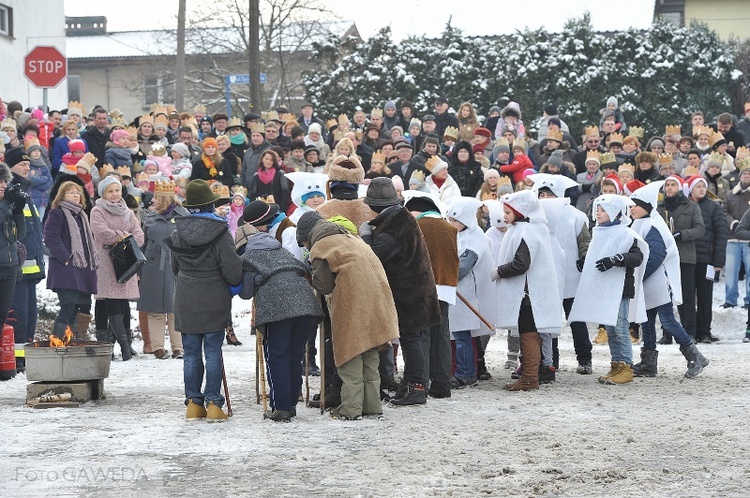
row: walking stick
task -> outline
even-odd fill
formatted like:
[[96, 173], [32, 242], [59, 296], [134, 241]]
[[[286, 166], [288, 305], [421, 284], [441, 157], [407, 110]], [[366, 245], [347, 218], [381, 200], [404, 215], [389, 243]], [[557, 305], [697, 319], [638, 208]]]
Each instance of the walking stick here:
[[233, 411], [231, 407], [230, 397], [228, 390], [228, 385], [225, 370], [223, 356], [223, 352], [221, 352], [221, 357], [222, 375], [224, 390], [226, 401], [227, 409], [227, 413], [229, 417], [233, 417]]
[[261, 395], [263, 407], [263, 412], [265, 417], [267, 410], [267, 400], [266, 385], [265, 370], [263, 354], [262, 335], [261, 331], [258, 329], [256, 329], [258, 357], [261, 391]]
[[[255, 383], [256, 401], [256, 405], [261, 403], [260, 389], [259, 378], [259, 358], [258, 353], [262, 346], [257, 335], [257, 330], [256, 333], [256, 351], [255, 374]], [[255, 330], [255, 302], [253, 301], [252, 307], [251, 322], [251, 326], [252, 330]]]
[[[320, 325], [320, 329], [319, 350], [321, 351], [320, 378], [321, 379], [320, 386], [321, 386], [320, 393], [320, 402], [319, 406], [321, 415], [325, 413], [325, 391], [326, 387], [325, 374], [326, 363], [325, 358], [325, 316]], [[320, 297], [323, 299], [323, 303], [325, 303], [325, 297]]]
[[483, 316], [480, 313], [468, 300], [457, 291], [456, 294], [459, 299], [484, 323], [484, 325], [488, 327], [491, 331], [495, 332], [495, 327]]
[[308, 374], [309, 366], [309, 357], [308, 353], [309, 349], [309, 341], [307, 341], [305, 345], [305, 390], [306, 390], [305, 397], [305, 406], [308, 406], [310, 389], [309, 388], [309, 372]]

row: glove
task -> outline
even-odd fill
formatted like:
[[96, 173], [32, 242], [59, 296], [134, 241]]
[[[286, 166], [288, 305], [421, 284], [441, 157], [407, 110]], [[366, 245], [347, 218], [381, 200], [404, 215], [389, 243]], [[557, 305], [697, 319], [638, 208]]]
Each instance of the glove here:
[[359, 232], [360, 237], [364, 240], [371, 238], [372, 234], [372, 227], [368, 222], [364, 222], [366, 223], [361, 224], [358, 230]]
[[590, 192], [591, 190], [592, 184], [588, 183], [590, 184], [583, 184], [581, 185], [583, 193], [584, 192]]
[[585, 256], [580, 258], [576, 261], [576, 266], [579, 272], [582, 272], [584, 266], [585, 260]]
[[493, 269], [490, 275], [491, 281], [494, 282], [498, 280], [500, 278], [499, 273], [497, 268], [493, 268]]
[[29, 198], [28, 194], [23, 191], [21, 185], [18, 183], [13, 183], [5, 190], [4, 200], [11, 206], [12, 214], [17, 215], [22, 214], [25, 206]]
[[596, 267], [598, 271], [603, 272], [609, 270], [615, 266], [615, 261], [614, 257], [607, 257], [601, 259], [596, 262]]
[[677, 232], [673, 234], [675, 241], [678, 242], [682, 240], [682, 237], [681, 232]]

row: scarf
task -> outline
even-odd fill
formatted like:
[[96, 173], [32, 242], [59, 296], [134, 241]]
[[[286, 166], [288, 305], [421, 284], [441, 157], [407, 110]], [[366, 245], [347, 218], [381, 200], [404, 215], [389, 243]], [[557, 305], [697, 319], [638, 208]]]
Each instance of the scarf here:
[[208, 171], [209, 169], [209, 174], [212, 178], [216, 176], [217, 175], [217, 171], [216, 167], [212, 158], [208, 156], [204, 153], [203, 155], [202, 153], [202, 159], [203, 163]]
[[245, 138], [244, 134], [238, 134], [230, 136], [230, 143], [233, 145], [244, 145], [245, 143]]
[[271, 183], [275, 177], [276, 173], [276, 169], [272, 167], [267, 169], [268, 168], [261, 167], [257, 172], [259, 179], [262, 183], [267, 185]]
[[[81, 216], [82, 205], [63, 200], [59, 204], [59, 206], [65, 216], [71, 239], [71, 261], [74, 267], [84, 269], [89, 268], [93, 271], [97, 270], [98, 266], [98, 260], [95, 252], [93, 251], [94, 243], [89, 223], [85, 216]], [[83, 243], [82, 233], [76, 228], [78, 227], [74, 215], [80, 217], [82, 221], [82, 229], [86, 242], [86, 249], [88, 249], [88, 255], [85, 250]]]
[[122, 197], [119, 201], [115, 203], [107, 200], [103, 198], [96, 199], [95, 205], [103, 209], [113, 215], [123, 217], [129, 216], [132, 213]]
[[432, 179], [434, 183], [438, 189], [441, 188], [447, 179], [447, 177], [445, 178], [438, 178], [433, 175], [432, 178]]

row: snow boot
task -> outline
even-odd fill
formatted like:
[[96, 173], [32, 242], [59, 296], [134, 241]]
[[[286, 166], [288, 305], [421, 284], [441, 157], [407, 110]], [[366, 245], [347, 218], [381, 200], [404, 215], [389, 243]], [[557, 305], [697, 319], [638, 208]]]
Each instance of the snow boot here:
[[664, 345], [668, 345], [673, 344], [673, 339], [671, 335], [665, 332], [664, 332], [662, 336], [657, 342], [659, 344]]
[[509, 370], [514, 370], [516, 367], [518, 363], [518, 353], [516, 352], [508, 351], [507, 355], [507, 359], [504, 365], [504, 369]]
[[701, 354], [694, 343], [690, 343], [689, 345], [680, 347], [680, 350], [687, 361], [688, 370], [684, 375], [685, 378], [694, 378], [701, 373], [704, 368], [711, 362]]
[[604, 344], [608, 344], [608, 337], [606, 329], [607, 328], [601, 325], [600, 325], [598, 329], [598, 333], [596, 337], [593, 342], [595, 344], [600, 345]]
[[592, 364], [590, 360], [589, 362], [584, 363], [580, 363], [576, 369], [576, 373], [583, 375], [593, 374]]
[[150, 337], [150, 331], [148, 323], [148, 312], [139, 311], [139, 323], [140, 331], [142, 336], [143, 344], [143, 354], [153, 354], [154, 352], [152, 348]]
[[287, 423], [291, 422], [291, 418], [293, 417], [291, 410], [270, 410], [264, 413], [264, 417], [271, 420], [275, 422], [280, 422]]
[[128, 333], [124, 326], [122, 314], [109, 316], [109, 329], [121, 348], [123, 362], [131, 359], [132, 355], [132, 351], [128, 339]]
[[609, 378], [606, 382], [608, 384], [623, 384], [633, 382], [633, 372], [631, 366], [624, 362], [619, 362], [619, 367], [616, 373]]
[[657, 369], [658, 351], [641, 348], [640, 362], [633, 366], [633, 375], [636, 377], [655, 377], [657, 374]]
[[212, 401], [210, 401], [207, 408], [206, 412], [207, 412], [206, 418], [207, 422], [222, 422], [227, 421], [228, 417], [226, 413]]
[[76, 317], [76, 321], [75, 338], [82, 340], [89, 340], [88, 332], [88, 328], [93, 316], [85, 313], [79, 312]]
[[404, 406], [420, 404], [425, 404], [427, 396], [424, 384], [410, 383], [407, 386], [407, 391], [405, 395], [397, 399], [391, 399], [389, 403], [394, 406]]
[[207, 416], [207, 412], [205, 408], [201, 405], [196, 404], [191, 400], [189, 400], [187, 405], [186, 416], [185, 415], [186, 420], [194, 420], [205, 419]]
[[612, 361], [611, 363], [611, 367], [608, 373], [598, 378], [598, 382], [603, 384], [607, 383], [608, 380], [618, 372], [620, 368], [620, 364], [618, 362]]
[[520, 334], [521, 350], [523, 355], [522, 372], [522, 377], [515, 382], [506, 384], [505, 388], [510, 391], [525, 391], [539, 389], [539, 384], [538, 380], [539, 374], [539, 367], [541, 360], [541, 344], [540, 337], [538, 332], [525, 332]]
[[556, 381], [555, 376], [556, 370], [554, 366], [540, 366], [538, 376], [538, 380], [539, 384], [548, 384]]
[[[333, 408], [338, 407], [341, 403], [341, 394], [340, 387], [336, 388], [332, 386], [328, 386], [326, 389], [325, 397], [323, 401], [324, 405], [324, 408]], [[317, 395], [308, 403], [308, 407], [315, 408], [320, 408], [321, 399], [319, 395]]]

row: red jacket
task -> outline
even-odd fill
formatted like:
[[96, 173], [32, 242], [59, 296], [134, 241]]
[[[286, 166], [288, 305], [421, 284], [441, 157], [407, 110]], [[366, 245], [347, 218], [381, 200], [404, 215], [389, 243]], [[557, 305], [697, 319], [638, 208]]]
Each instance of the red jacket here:
[[501, 166], [500, 171], [507, 174], [513, 174], [514, 184], [523, 180], [523, 172], [527, 169], [533, 169], [534, 167], [530, 159], [526, 154], [516, 153], [511, 164]]

